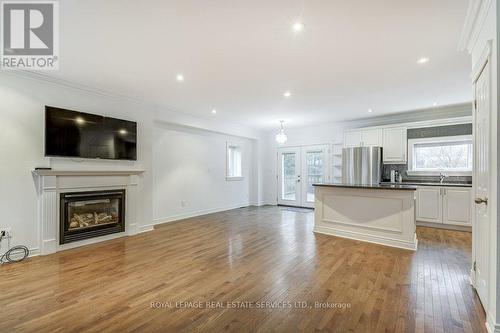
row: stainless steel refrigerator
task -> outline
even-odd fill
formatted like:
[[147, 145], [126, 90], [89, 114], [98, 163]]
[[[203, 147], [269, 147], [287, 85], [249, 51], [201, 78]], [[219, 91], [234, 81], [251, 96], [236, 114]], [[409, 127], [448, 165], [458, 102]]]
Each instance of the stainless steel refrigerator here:
[[352, 148], [343, 148], [342, 153], [342, 182], [346, 184], [363, 185], [371, 185], [380, 183], [382, 174], [382, 147], [354, 147]]

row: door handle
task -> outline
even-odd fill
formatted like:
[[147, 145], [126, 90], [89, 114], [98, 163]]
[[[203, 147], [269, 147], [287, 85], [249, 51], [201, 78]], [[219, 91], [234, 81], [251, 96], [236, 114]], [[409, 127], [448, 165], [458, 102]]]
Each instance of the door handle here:
[[488, 203], [488, 198], [484, 197], [486, 198], [478, 198], [480, 197], [474, 199], [474, 200], [476, 204], [481, 204], [483, 203], [487, 205]]

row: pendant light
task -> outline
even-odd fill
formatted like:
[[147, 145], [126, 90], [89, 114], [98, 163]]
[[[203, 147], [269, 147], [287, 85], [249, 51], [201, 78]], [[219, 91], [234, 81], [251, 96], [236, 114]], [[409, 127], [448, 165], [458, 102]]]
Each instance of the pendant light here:
[[287, 136], [284, 131], [284, 125], [283, 127], [284, 122], [282, 119], [280, 122], [281, 125], [280, 130], [277, 135], [276, 133], [275, 139], [278, 144], [283, 144], [287, 142]]

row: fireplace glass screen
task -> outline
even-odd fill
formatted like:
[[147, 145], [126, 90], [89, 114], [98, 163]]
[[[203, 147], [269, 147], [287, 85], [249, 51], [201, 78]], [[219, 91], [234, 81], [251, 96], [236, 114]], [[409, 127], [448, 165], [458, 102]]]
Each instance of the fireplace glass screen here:
[[107, 234], [124, 231], [124, 206], [125, 190], [118, 190], [114, 191], [95, 191], [89, 192], [67, 193], [61, 194], [61, 232], [60, 243], [62, 244], [77, 240], [100, 236]]

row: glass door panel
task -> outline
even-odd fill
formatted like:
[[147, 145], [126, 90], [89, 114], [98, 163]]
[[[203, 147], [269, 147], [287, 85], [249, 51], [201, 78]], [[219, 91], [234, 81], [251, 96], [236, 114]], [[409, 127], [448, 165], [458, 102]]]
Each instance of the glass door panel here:
[[322, 152], [306, 152], [306, 171], [307, 175], [306, 192], [306, 202], [314, 202], [314, 190], [313, 183], [319, 183], [323, 182], [323, 156]]
[[302, 147], [301, 155], [302, 165], [303, 184], [302, 187], [302, 201], [301, 206], [308, 207], [314, 207], [314, 188], [313, 184], [317, 183], [328, 182], [328, 145], [323, 145], [321, 146], [308, 146]]
[[282, 200], [291, 200], [295, 201], [296, 199], [297, 176], [296, 169], [296, 164], [295, 162], [296, 158], [295, 153], [283, 153], [282, 156], [282, 166], [283, 170], [282, 171], [283, 175], [282, 182]]
[[278, 203], [285, 205], [300, 205], [301, 199], [300, 197], [301, 193], [300, 188], [300, 150], [297, 148], [285, 148], [279, 150], [278, 157], [279, 166], [278, 183]]

